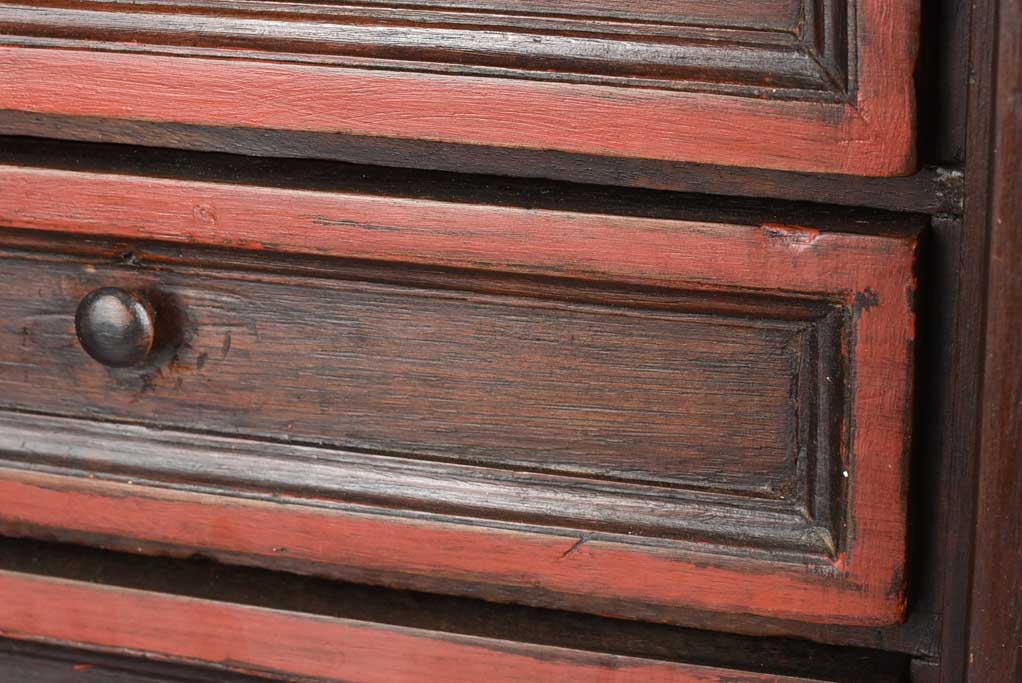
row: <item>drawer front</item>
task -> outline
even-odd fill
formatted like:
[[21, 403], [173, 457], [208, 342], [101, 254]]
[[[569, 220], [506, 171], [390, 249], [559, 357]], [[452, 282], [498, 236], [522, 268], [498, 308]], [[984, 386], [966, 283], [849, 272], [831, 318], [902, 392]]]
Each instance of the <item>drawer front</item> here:
[[[770, 226], [700, 223], [422, 202], [377, 199], [281, 192], [266, 198], [249, 227], [289, 209], [312, 224], [278, 234], [275, 249], [365, 258], [354, 262], [72, 240], [41, 241], [26, 230], [7, 232], [0, 260], [0, 429], [2, 520], [5, 533], [46, 535], [153, 552], [200, 552], [225, 559], [389, 585], [672, 621], [693, 609], [842, 624], [889, 624], [903, 617], [914, 238], [907, 236], [866, 236]], [[163, 207], [132, 207], [129, 179], [116, 178], [116, 211], [88, 203], [49, 224], [28, 185], [7, 224], [143, 237], [140, 225], [173, 239], [215, 243], [235, 219], [230, 206], [251, 188], [203, 187], [213, 219], [177, 232], [172, 197], [176, 187], [194, 200], [199, 184], [166, 184]], [[105, 366], [83, 351], [74, 317], [91, 293], [113, 287], [147, 302], [139, 315], [154, 317], [152, 350], [130, 367]], [[429, 222], [443, 222], [455, 247], [436, 244]], [[366, 201], [376, 209], [371, 231], [359, 228]], [[547, 236], [511, 251], [500, 246], [532, 234]], [[475, 270], [413, 266], [415, 260]], [[486, 260], [504, 259], [504, 273], [496, 273]]]
[[[0, 110], [57, 116], [51, 130], [57, 136], [88, 134], [58, 117], [83, 117], [94, 130], [184, 144], [210, 135], [230, 139], [240, 130], [366, 136], [802, 171], [879, 175], [909, 174], [915, 169], [913, 75], [918, 29], [918, 0], [744, 0], [730, 3], [675, 1], [644, 5], [610, 0], [532, 0], [508, 9], [506, 3], [421, 1], [354, 6], [245, 2], [215, 17], [204, 4], [185, 0], [106, 4], [74, 0], [55, 7], [27, 1], [0, 3], [0, 71], [18, 86], [0, 90]], [[203, 127], [202, 132], [174, 129], [175, 124]], [[138, 124], [162, 124], [159, 131]]]

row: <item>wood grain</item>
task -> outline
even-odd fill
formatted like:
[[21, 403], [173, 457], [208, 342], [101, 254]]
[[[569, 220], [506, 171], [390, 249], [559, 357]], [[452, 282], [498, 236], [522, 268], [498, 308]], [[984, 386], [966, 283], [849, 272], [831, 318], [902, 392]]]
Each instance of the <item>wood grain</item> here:
[[377, 507], [353, 506], [335, 509], [298, 502], [195, 492], [188, 487], [155, 486], [77, 474], [38, 474], [6, 466], [0, 470], [0, 490], [8, 504], [1, 527], [7, 535], [41, 535], [137, 552], [208, 555], [225, 561], [283, 568], [346, 580], [560, 607], [586, 607], [595, 613], [626, 617], [637, 609], [669, 619], [672, 606], [723, 612], [741, 611], [766, 616], [853, 625], [886, 625], [903, 618], [900, 576], [875, 576], [897, 561], [888, 548], [863, 545], [861, 530], [852, 545], [855, 561], [862, 553], [873, 565], [865, 567], [841, 559], [833, 567], [809, 566], [749, 556], [735, 557], [694, 551], [683, 544], [641, 543], [641, 539], [584, 535], [569, 529], [536, 526], [480, 524], [457, 518], [387, 511]]
[[541, 678], [572, 683], [606, 682], [723, 683], [824, 683], [821, 679], [748, 672], [513, 642], [304, 614], [0, 571], [0, 632], [3, 636], [149, 653], [154, 656], [214, 664], [232, 671], [355, 683], [404, 683], [433, 681], [510, 683]]
[[[906, 174], [915, 170], [913, 69], [918, 35], [918, 9], [914, 0], [858, 0], [854, 5], [857, 27], [855, 90], [849, 103], [780, 99], [767, 87], [755, 97], [637, 87], [577, 83], [575, 77], [548, 81], [421, 71], [417, 73], [298, 63], [213, 58], [240, 55], [236, 52], [178, 57], [159, 49], [146, 53], [53, 49], [16, 45], [0, 48], [0, 67], [18, 87], [0, 90], [0, 108], [40, 114], [69, 114], [110, 119], [255, 129], [347, 134], [524, 149], [549, 149], [569, 152], [789, 170], [879, 176]], [[765, 60], [791, 66], [796, 58], [782, 55]], [[609, 47], [597, 45], [586, 49], [596, 56], [606, 55]], [[544, 56], [542, 64], [556, 71], [557, 63]], [[735, 76], [719, 75], [718, 82], [734, 82]], [[820, 58], [811, 63], [830, 64], [835, 58]], [[826, 78], [840, 78], [840, 68]], [[273, 51], [254, 55], [272, 58]], [[842, 25], [836, 20], [823, 29]]]

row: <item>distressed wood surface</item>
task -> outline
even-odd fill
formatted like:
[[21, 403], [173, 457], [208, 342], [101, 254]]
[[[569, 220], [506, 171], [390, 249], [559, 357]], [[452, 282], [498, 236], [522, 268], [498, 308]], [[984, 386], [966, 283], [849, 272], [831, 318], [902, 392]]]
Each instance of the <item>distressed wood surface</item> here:
[[[941, 363], [924, 362], [923, 374], [947, 367], [949, 379], [925, 378], [919, 384], [923, 398], [918, 419], [928, 432], [935, 415], [941, 424], [936, 440], [925, 435], [919, 446], [927, 467], [915, 468], [912, 495], [916, 500], [914, 532], [915, 555], [912, 579], [929, 585], [913, 589], [912, 619], [932, 608], [930, 583], [940, 581], [944, 572], [945, 614], [928, 615], [944, 623], [943, 656], [936, 660], [940, 645], [930, 642], [923, 631], [913, 630], [908, 640], [930, 659], [914, 661], [912, 680], [959, 683], [969, 654], [963, 646], [970, 591], [966, 590], [972, 550], [972, 530], [968, 511], [975, 505], [968, 483], [973, 480], [970, 416], [978, 415], [979, 375], [971, 358], [985, 313], [975, 283], [984, 280], [986, 218], [981, 218], [989, 176], [982, 133], [989, 110], [983, 103], [989, 65], [981, 56], [997, 47], [987, 10], [998, 3], [981, 0], [975, 3], [945, 2], [930, 4], [923, 10], [962, 43], [972, 42], [976, 58], [971, 66], [945, 39], [949, 33], [926, 37], [929, 48], [941, 61], [939, 76], [931, 60], [918, 75], [925, 88], [945, 89], [944, 68], [956, 71], [962, 84], [969, 73], [976, 92], [970, 115], [969, 207], [965, 227], [938, 214], [939, 229], [925, 251], [941, 253], [939, 268], [927, 272], [926, 288], [932, 299], [920, 342], [931, 350], [941, 346]], [[944, 182], [923, 182], [920, 175], [896, 186], [884, 180], [864, 179], [848, 184], [839, 177], [802, 176], [702, 165], [682, 166], [669, 162], [607, 158], [515, 148], [491, 149], [393, 138], [366, 138], [309, 133], [173, 124], [7, 111], [11, 131], [77, 139], [85, 138], [263, 154], [284, 150], [296, 156], [328, 156], [377, 163], [380, 158], [398, 166], [436, 165], [445, 169], [593, 179], [597, 181], [740, 194], [790, 197], [833, 203], [869, 205], [937, 213], [960, 212], [961, 203], [943, 194]], [[964, 120], [964, 106], [930, 106], [922, 113], [930, 119], [927, 145], [957, 149], [950, 158], [960, 158], [960, 138], [946, 133], [944, 118]], [[976, 637], [981, 653], [998, 652], [986, 646], [1011, 633], [996, 621], [1006, 613], [995, 609], [996, 618], [986, 617]], [[1010, 479], [987, 473], [986, 487], [997, 494], [988, 505], [987, 516], [1003, 512]], [[992, 680], [1012, 666], [1010, 658], [980, 656], [975, 679]], [[987, 570], [980, 581], [1010, 583], [1012, 573]], [[987, 547], [990, 555], [1005, 558], [1005, 549], [996, 537]], [[886, 648], [893, 628], [871, 630]], [[977, 610], [987, 609], [996, 592], [986, 592]], [[946, 327], [955, 325], [954, 301], [961, 310], [954, 335]], [[963, 245], [961, 264], [954, 256], [959, 237]], [[955, 295], [959, 269], [963, 283], [960, 296]], [[705, 627], [724, 628], [722, 620], [704, 623]], [[974, 30], [965, 31], [973, 8]], [[958, 101], [965, 101], [962, 88], [955, 88]], [[947, 321], [932, 322], [933, 317], [947, 317]]]
[[[268, 23], [265, 31], [245, 25], [213, 42], [216, 47], [183, 47], [225, 28], [233, 19], [206, 27], [198, 15], [174, 29], [169, 19], [144, 27], [146, 12], [121, 17], [116, 12], [33, 8], [17, 3], [4, 3], [7, 47], [0, 48], [0, 67], [17, 87], [0, 90], [0, 109], [43, 114], [67, 114], [117, 120], [366, 136], [788, 170], [876, 176], [902, 175], [915, 171], [913, 67], [918, 39], [918, 8], [913, 0], [857, 0], [847, 5], [857, 24], [851, 47], [841, 18], [846, 2], [806, 3], [804, 21], [785, 40], [797, 43], [794, 48], [779, 44], [747, 59], [751, 43], [769, 32], [753, 31], [733, 47], [706, 48], [706, 34], [686, 46], [666, 45], [647, 55], [649, 24], [643, 25], [639, 42], [626, 48], [620, 39], [565, 38], [564, 59], [555, 55], [557, 38], [546, 29], [542, 40], [526, 39], [521, 53], [481, 65], [496, 72], [456, 73], [411, 48], [414, 31], [356, 24], [362, 46], [330, 46], [338, 32], [323, 37], [319, 55], [302, 55], [317, 24], [296, 34], [285, 31], [268, 45], [245, 44], [287, 27], [287, 22]], [[444, 28], [440, 33], [455, 55], [445, 63], [460, 65], [512, 43], [513, 33], [467, 35], [471, 49], [456, 46], [463, 31]], [[670, 89], [671, 68], [701, 61], [711, 66], [696, 68], [712, 93]], [[635, 61], [633, 87], [621, 87], [622, 52]], [[768, 68], [748, 97], [727, 91]], [[331, 65], [326, 57], [337, 50], [370, 54]], [[84, 50], [72, 37], [83, 37], [116, 50]], [[587, 66], [560, 63], [580, 55], [592, 63]], [[377, 65], [382, 50], [387, 69], [357, 68]], [[805, 99], [815, 87], [827, 96]], [[683, 69], [675, 79], [697, 78]], [[844, 74], [854, 52], [854, 73]], [[435, 51], [435, 38], [419, 40]], [[585, 82], [587, 69], [596, 80]]]
[[0, 572], [0, 634], [10, 637], [140, 652], [194, 662], [207, 662], [231, 670], [280, 677], [305, 677], [328, 681], [399, 683], [421, 681], [493, 681], [497, 683], [543, 679], [562, 681], [709, 683], [824, 683], [824, 679], [750, 672], [539, 645], [311, 615], [4, 571]]

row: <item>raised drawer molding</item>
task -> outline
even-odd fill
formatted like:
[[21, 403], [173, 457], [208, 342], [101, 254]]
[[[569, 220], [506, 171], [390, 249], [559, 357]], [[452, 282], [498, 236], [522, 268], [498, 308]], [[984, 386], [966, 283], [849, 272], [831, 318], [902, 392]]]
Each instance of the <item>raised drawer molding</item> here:
[[[0, 168], [0, 223], [11, 228], [0, 258], [0, 405], [11, 412], [0, 417], [0, 526], [4, 533], [38, 533], [132, 549], [173, 550], [374, 583], [673, 621], [686, 609], [845, 624], [887, 625], [903, 618], [907, 449], [913, 328], [914, 232], [865, 235], [774, 225], [594, 214], [50, 170]], [[138, 294], [155, 310], [157, 347], [147, 365], [110, 369], [91, 359], [76, 343], [74, 311], [89, 292], [111, 287]], [[105, 246], [82, 237], [146, 239], [353, 258], [356, 262], [324, 262], [154, 246]], [[36, 229], [76, 233], [74, 242], [27, 245]]]
[[104, 120], [396, 138], [775, 169], [877, 176], [906, 174], [915, 170], [913, 72], [918, 35], [918, 0], [668, 0], [654, 4], [606, 0], [525, 0], [511, 4], [488, 0], [320, 3], [187, 0], [27, 0], [0, 3], [0, 78], [18, 87], [0, 87], [0, 110]]

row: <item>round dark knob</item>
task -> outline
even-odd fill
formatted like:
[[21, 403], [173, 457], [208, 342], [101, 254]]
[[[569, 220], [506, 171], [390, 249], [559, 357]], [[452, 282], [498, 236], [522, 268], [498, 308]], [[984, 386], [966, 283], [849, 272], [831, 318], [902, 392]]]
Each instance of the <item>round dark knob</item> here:
[[152, 350], [154, 339], [155, 315], [152, 307], [145, 297], [117, 288], [103, 288], [91, 292], [80, 303], [75, 316], [76, 332], [83, 349], [96, 361], [110, 367], [126, 367], [142, 363]]

